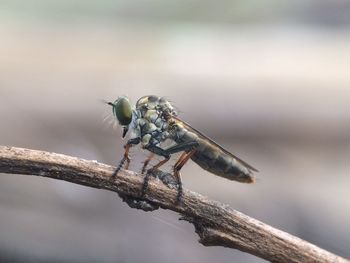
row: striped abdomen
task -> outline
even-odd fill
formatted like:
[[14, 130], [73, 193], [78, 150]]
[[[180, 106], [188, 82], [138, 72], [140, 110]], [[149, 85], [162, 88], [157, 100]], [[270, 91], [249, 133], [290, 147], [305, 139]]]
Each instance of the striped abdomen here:
[[174, 140], [178, 143], [181, 143], [191, 141], [196, 141], [200, 144], [191, 159], [204, 169], [210, 172], [219, 176], [224, 177], [228, 179], [246, 183], [250, 183], [254, 182], [254, 177], [252, 174], [255, 169], [250, 166], [231, 154], [225, 150], [220, 146], [202, 134], [190, 127], [184, 127], [181, 124], [178, 128], [178, 137]]

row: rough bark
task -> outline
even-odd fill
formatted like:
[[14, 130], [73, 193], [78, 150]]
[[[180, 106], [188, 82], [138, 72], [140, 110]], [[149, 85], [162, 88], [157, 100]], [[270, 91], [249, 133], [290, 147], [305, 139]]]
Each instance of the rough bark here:
[[350, 262], [349, 260], [340, 257], [285, 232], [281, 231], [217, 202], [209, 200], [201, 195], [184, 189], [182, 203], [177, 206], [176, 201], [177, 193], [175, 187], [169, 187], [162, 182], [166, 175], [159, 172], [158, 178], [162, 180], [150, 179], [147, 191], [144, 196], [140, 198], [143, 181], [143, 176], [131, 171], [122, 170], [115, 179], [111, 177], [115, 167], [92, 161], [85, 160], [60, 154], [19, 148], [0, 146], [0, 172], [2, 173], [34, 175], [62, 180], [91, 187], [109, 190], [116, 192], [131, 206], [147, 211], [154, 210], [158, 208], [169, 209], [180, 213], [183, 219], [193, 223], [196, 231], [200, 238], [199, 242], [206, 246], [222, 246], [241, 250], [273, 262], [345, 262]]

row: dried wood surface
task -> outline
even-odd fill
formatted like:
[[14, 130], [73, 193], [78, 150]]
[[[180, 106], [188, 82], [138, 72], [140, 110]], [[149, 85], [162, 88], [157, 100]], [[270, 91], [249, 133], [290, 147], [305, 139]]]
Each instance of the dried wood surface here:
[[[149, 211], [160, 208], [173, 210], [181, 214], [182, 219], [192, 222], [199, 237], [199, 242], [206, 246], [222, 246], [240, 250], [257, 256], [273, 262], [345, 262], [350, 263], [347, 259], [342, 258], [285, 232], [281, 231], [217, 202], [209, 200], [201, 195], [185, 189], [181, 205], [175, 203], [177, 194], [175, 187], [169, 187], [160, 180], [154, 178], [150, 180], [146, 194], [140, 198], [143, 181], [143, 176], [131, 171], [122, 170], [115, 179], [111, 177], [115, 167], [99, 163], [65, 155], [34, 150], [11, 147], [0, 146], [0, 172], [2, 173], [34, 175], [67, 181], [78, 184], [117, 192], [130, 206]], [[167, 175], [160, 172], [160, 177]]]

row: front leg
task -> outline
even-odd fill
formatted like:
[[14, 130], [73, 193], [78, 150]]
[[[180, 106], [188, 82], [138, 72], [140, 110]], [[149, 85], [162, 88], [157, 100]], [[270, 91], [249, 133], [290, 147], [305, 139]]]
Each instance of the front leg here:
[[128, 141], [124, 146], [125, 152], [124, 150], [124, 155], [122, 159], [114, 172], [112, 176], [115, 177], [121, 169], [123, 166], [125, 162], [127, 162], [126, 169], [128, 169], [130, 162], [131, 161], [129, 155], [129, 151], [132, 146], [135, 145], [139, 144], [141, 140], [140, 138], [135, 138], [128, 140]]
[[[146, 201], [138, 198], [129, 197], [129, 196], [118, 193], [118, 194], [122, 199], [125, 202], [132, 208], [141, 209], [145, 211], [152, 211], [156, 210], [160, 207], [159, 206], [151, 202]], [[125, 150], [124, 155], [118, 166], [112, 176], [116, 176], [119, 171], [123, 166], [126, 160], [127, 163], [126, 170], [130, 163], [129, 151], [132, 146], [135, 145], [139, 144], [141, 140], [140, 138], [133, 138], [135, 139], [130, 139], [124, 146]]]

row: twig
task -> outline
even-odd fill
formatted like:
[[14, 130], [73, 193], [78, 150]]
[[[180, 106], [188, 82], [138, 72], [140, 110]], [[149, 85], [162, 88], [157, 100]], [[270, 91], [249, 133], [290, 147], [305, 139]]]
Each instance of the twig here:
[[150, 180], [147, 192], [141, 199], [140, 196], [143, 183], [143, 177], [131, 171], [121, 171], [115, 179], [111, 177], [114, 167], [93, 161], [89, 161], [77, 158], [59, 154], [19, 148], [0, 146], [0, 172], [3, 173], [35, 175], [68, 181], [74, 183], [116, 192], [122, 196], [129, 204], [145, 210], [153, 210], [159, 207], [172, 210], [181, 214], [183, 219], [193, 223], [200, 238], [199, 242], [206, 246], [222, 246], [241, 250], [273, 262], [350, 262], [349, 260], [340, 257], [287, 233], [274, 228], [227, 207], [217, 202], [211, 201], [196, 193], [187, 190], [183, 191], [183, 200], [181, 205], [175, 205], [177, 195], [176, 190], [165, 185], [159, 180]]

